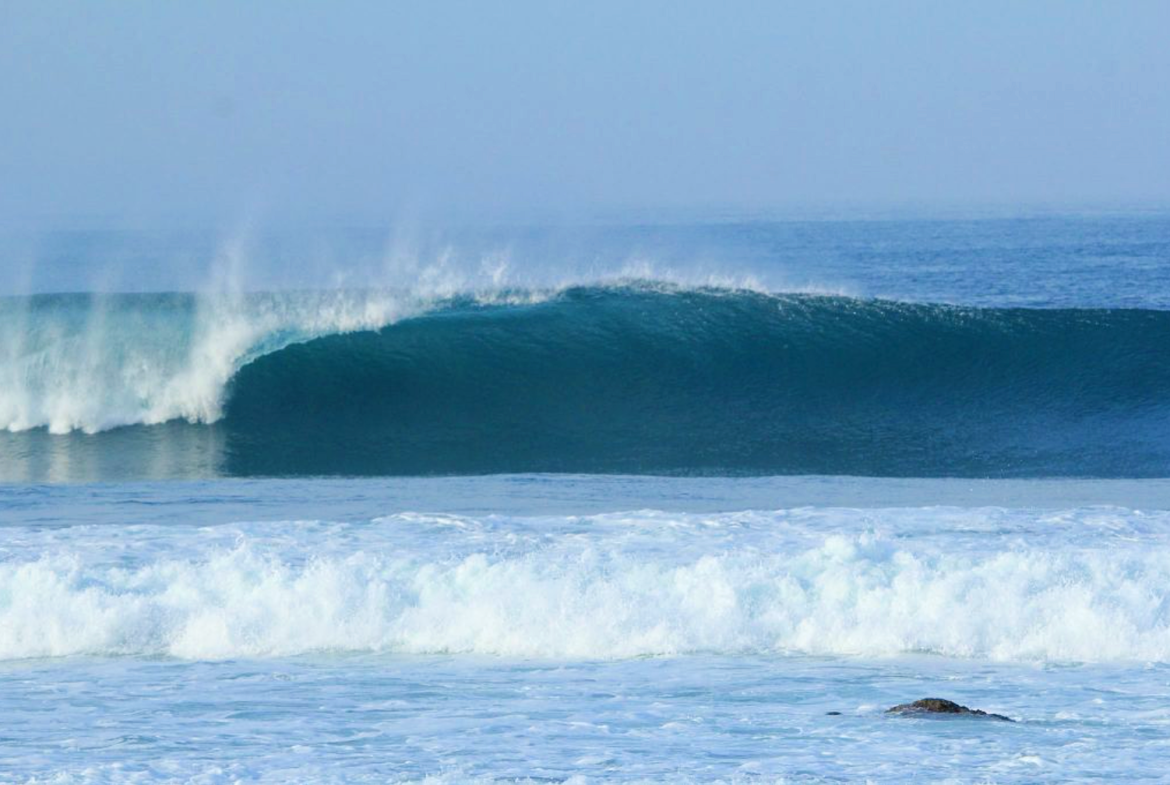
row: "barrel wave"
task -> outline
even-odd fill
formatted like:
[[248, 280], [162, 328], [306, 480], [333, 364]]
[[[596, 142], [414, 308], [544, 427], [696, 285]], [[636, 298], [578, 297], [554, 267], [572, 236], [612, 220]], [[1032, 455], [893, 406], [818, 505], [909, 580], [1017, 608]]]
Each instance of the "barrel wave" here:
[[851, 298], [676, 286], [647, 282], [574, 288], [491, 299], [455, 297], [407, 313], [375, 329], [360, 321], [346, 331], [322, 329], [281, 340], [263, 334], [240, 352], [205, 415], [162, 426], [122, 428], [85, 438], [124, 441], [190, 438], [193, 428], [216, 436], [215, 472], [232, 475], [356, 475], [532, 472], [725, 474], [841, 474], [887, 476], [1166, 476], [1170, 467], [1170, 313], [1150, 310], [984, 309]]

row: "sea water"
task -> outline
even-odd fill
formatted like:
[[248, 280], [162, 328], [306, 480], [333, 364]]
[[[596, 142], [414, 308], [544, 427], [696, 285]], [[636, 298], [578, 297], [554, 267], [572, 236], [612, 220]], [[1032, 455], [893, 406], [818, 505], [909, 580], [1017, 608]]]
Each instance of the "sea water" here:
[[[822, 223], [623, 229], [598, 248], [670, 233], [725, 249], [756, 280], [733, 282], [652, 271], [551, 282], [476, 279], [453, 287], [388, 286], [285, 292], [15, 294], [4, 300], [0, 383], [0, 674], [0, 779], [17, 782], [555, 781], [582, 782], [1034, 782], [1163, 780], [1170, 722], [1170, 403], [1165, 281], [1170, 233], [1156, 215], [1025, 221]], [[842, 288], [821, 292], [779, 285], [768, 253], [805, 249]], [[886, 707], [924, 697], [945, 697], [1016, 721], [888, 716]], [[988, 288], [987, 268], [1010, 271], [1000, 293]]]
[[[1051, 781], [1162, 778], [1170, 710], [1170, 605], [1170, 485], [1160, 481], [946, 481], [515, 476], [442, 480], [253, 480], [5, 488], [0, 495], [7, 516], [0, 576], [0, 707], [5, 719], [0, 766], [13, 781], [565, 781]], [[885, 717], [887, 706], [934, 694], [1011, 716], [1014, 723]]]

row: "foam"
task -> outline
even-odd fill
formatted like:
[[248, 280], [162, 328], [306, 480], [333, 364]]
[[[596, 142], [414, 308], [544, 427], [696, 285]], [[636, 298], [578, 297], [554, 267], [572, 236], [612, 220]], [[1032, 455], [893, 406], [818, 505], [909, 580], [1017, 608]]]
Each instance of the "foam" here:
[[163, 552], [132, 566], [119, 559], [88, 560], [72, 547], [57, 547], [0, 563], [0, 659], [81, 655], [162, 655], [190, 659], [286, 656], [317, 652], [450, 653], [560, 659], [607, 659], [700, 653], [786, 653], [875, 657], [911, 652], [1008, 661], [1170, 661], [1170, 554], [1161, 548], [1129, 549], [1023, 548], [987, 553], [934, 553], [902, 547], [872, 534], [824, 536], [805, 547], [787, 545], [777, 550], [744, 545], [680, 559], [602, 541], [558, 540], [556, 547], [482, 550], [444, 558], [426, 552], [358, 542], [346, 547], [283, 551], [262, 538], [247, 537], [182, 556]]

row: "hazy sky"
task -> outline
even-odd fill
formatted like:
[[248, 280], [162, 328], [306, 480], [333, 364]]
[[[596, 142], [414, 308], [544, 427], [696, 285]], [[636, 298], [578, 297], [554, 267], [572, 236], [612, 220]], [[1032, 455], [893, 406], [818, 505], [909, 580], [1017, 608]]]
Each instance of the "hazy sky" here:
[[936, 202], [1096, 202], [1170, 199], [1170, 2], [649, 2], [56, 2], [0, 0], [0, 217], [264, 216], [379, 219], [405, 211], [519, 212], [639, 208], [767, 207], [806, 204]]

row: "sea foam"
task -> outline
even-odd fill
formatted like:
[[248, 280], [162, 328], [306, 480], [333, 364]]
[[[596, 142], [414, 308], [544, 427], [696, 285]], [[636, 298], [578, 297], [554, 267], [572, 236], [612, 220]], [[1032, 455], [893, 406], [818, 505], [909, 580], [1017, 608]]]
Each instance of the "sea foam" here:
[[[1119, 537], [1085, 546], [1086, 512], [1075, 525], [1049, 523], [1062, 536], [1029, 546], [1008, 531], [966, 546], [958, 535], [942, 550], [927, 535], [896, 536], [922, 515], [844, 512], [811, 522], [836, 521], [837, 533], [817, 533], [787, 513], [759, 513], [752, 517], [649, 514], [537, 522], [398, 516], [358, 526], [290, 523], [170, 532], [161, 526], [134, 531], [142, 557], [84, 527], [52, 535], [30, 534], [0, 562], [0, 659], [78, 655], [160, 655], [193, 659], [285, 656], [320, 652], [455, 653], [560, 659], [605, 659], [701, 653], [767, 653], [882, 656], [911, 652], [999, 660], [1084, 662], [1114, 660], [1170, 662], [1170, 549], [1156, 541], [1139, 548]], [[1008, 518], [1036, 523], [1034, 515], [1019, 513]]]

